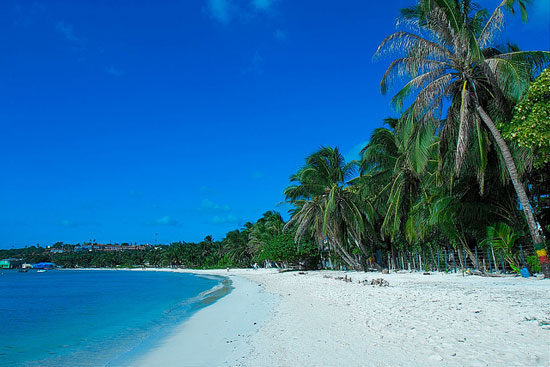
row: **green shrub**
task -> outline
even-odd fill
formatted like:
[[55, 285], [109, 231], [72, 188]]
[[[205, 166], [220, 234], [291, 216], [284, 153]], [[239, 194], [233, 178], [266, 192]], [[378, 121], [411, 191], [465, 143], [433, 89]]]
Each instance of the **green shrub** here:
[[541, 269], [540, 263], [538, 257], [533, 255], [534, 256], [527, 256], [526, 259], [528, 267], [529, 268], [531, 273], [538, 273], [542, 270]]

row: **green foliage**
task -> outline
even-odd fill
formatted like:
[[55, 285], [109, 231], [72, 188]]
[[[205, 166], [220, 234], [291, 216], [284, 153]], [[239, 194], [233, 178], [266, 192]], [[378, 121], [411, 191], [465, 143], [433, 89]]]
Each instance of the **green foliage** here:
[[[288, 202], [294, 205], [296, 209], [287, 226], [294, 226], [296, 234], [295, 238], [298, 243], [303, 239], [316, 242], [318, 246], [324, 245], [325, 241], [348, 266], [356, 270], [364, 270], [364, 257], [368, 255], [368, 250], [365, 242], [372, 242], [368, 235], [373, 233], [370, 223], [374, 215], [374, 211], [369, 201], [364, 199], [358, 190], [351, 186], [349, 181], [356, 172], [356, 161], [346, 163], [344, 158], [337, 148], [324, 147], [306, 158], [306, 163], [291, 179], [294, 184], [286, 188], [284, 192]], [[360, 258], [354, 256], [353, 251], [358, 248], [361, 254]]]
[[308, 263], [310, 267], [316, 268], [319, 258], [319, 252], [317, 247], [309, 243], [297, 245], [293, 241], [294, 231], [283, 232], [285, 222], [279, 213], [272, 211], [268, 211], [255, 223], [246, 223], [244, 228], [238, 229], [228, 232], [222, 241], [216, 241], [210, 236], [206, 236], [204, 240], [198, 243], [182, 242], [175, 242], [169, 245], [147, 246], [139, 250], [104, 251], [95, 249], [91, 251], [74, 251], [81, 246], [64, 244], [60, 242], [51, 247], [56, 250], [62, 249], [66, 252], [56, 253], [50, 249], [32, 246], [22, 249], [0, 250], [0, 258], [21, 258], [27, 263], [48, 262], [53, 262], [66, 268], [82, 267], [87, 268], [113, 268], [118, 267], [129, 268], [147, 266], [151, 267], [166, 266], [170, 267], [203, 268], [248, 267], [255, 261], [273, 261], [287, 266], [302, 263]]
[[310, 262], [313, 258], [318, 257], [319, 252], [316, 246], [315, 246], [310, 243], [302, 243], [298, 245], [294, 241], [294, 235], [287, 233], [275, 235], [268, 243], [264, 245], [256, 258], [259, 262], [266, 260], [289, 265], [290, 264], [294, 265], [305, 262]]
[[255, 257], [271, 242], [274, 237], [282, 234], [284, 229], [285, 223], [282, 217], [278, 212], [272, 211], [268, 211], [263, 214], [264, 215], [251, 226], [248, 237], [248, 251]]
[[509, 264], [513, 272], [517, 273], [515, 274], [519, 274], [521, 273], [521, 269], [517, 266], [513, 264]]
[[528, 256], [526, 257], [526, 261], [531, 273], [539, 273], [541, 270], [541, 268], [539, 260], [537, 256], [533, 255], [534, 256]]
[[541, 167], [546, 164], [550, 164], [550, 68], [546, 68], [530, 86], [527, 94], [520, 103], [515, 106], [513, 119], [509, 124], [503, 125], [503, 136], [507, 139], [518, 142], [522, 146], [533, 148], [535, 153], [535, 159], [534, 163], [535, 167]]
[[487, 236], [486, 240], [482, 242], [482, 245], [492, 246], [495, 252], [503, 255], [504, 259], [514, 270], [520, 268], [519, 253], [516, 248], [516, 241], [521, 237], [521, 233], [516, 231], [505, 223], [500, 222], [487, 228]]

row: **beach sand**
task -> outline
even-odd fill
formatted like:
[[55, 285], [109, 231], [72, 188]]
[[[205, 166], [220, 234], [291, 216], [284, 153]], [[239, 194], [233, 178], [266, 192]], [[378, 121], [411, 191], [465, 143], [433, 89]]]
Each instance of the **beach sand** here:
[[[178, 326], [174, 332], [166, 338], [163, 343], [155, 347], [143, 357], [134, 362], [133, 366], [148, 367], [194, 366], [235, 366], [242, 365], [244, 358], [250, 354], [252, 350], [249, 341], [271, 314], [273, 308], [279, 297], [261, 290], [262, 286], [243, 277], [236, 276], [231, 273], [215, 271], [191, 271], [195, 274], [214, 275], [222, 275], [230, 278], [234, 289], [227, 295], [212, 304], [197, 311], [189, 320]], [[188, 272], [184, 270], [171, 270], [169, 271]]]
[[[138, 365], [145, 366], [375, 366], [550, 366], [550, 281], [533, 278], [526, 279], [515, 277], [489, 278], [451, 274], [394, 273], [390, 274], [326, 271], [277, 273], [273, 270], [252, 270], [208, 271], [203, 273], [230, 276], [236, 288], [232, 293], [198, 312], [161, 346], [146, 356]], [[383, 278], [389, 282], [389, 288], [360, 284], [361, 280]], [[344, 276], [351, 277], [352, 283], [336, 279]]]

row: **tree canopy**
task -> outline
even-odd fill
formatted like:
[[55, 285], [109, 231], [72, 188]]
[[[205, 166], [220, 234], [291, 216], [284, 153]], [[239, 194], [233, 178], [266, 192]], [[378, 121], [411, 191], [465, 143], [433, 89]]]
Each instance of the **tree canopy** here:
[[528, 147], [534, 149], [534, 165], [538, 168], [550, 163], [550, 68], [547, 68], [539, 75], [529, 87], [527, 94], [514, 108], [514, 115], [512, 121], [508, 124], [503, 124], [504, 133], [504, 137], [512, 141], [516, 141], [522, 146]]

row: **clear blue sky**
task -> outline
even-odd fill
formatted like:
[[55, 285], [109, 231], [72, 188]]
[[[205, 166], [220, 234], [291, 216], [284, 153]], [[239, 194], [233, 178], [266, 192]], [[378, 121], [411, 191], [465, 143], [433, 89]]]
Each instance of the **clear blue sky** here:
[[[265, 210], [274, 209], [286, 213], [287, 207], [277, 207], [290, 175], [302, 165], [305, 157], [322, 145], [337, 146], [353, 159], [383, 118], [392, 114], [388, 97], [379, 94], [379, 81], [389, 61], [372, 63], [372, 55], [381, 40], [395, 30], [395, 19], [401, 7], [412, 5], [413, 1], [372, 2], [360, 0], [342, 2], [305, 0], [87, 1], [0, 1], [0, 215], [0, 248], [40, 244], [84, 242], [93, 239], [99, 242], [154, 242], [156, 232], [161, 243], [180, 240], [197, 241], [209, 234], [217, 239], [247, 221], [255, 221]], [[508, 23], [504, 39], [514, 40], [522, 49], [550, 49], [550, 13], [547, 0], [535, 0], [529, 24], [521, 24], [518, 17]], [[498, 1], [482, 1], [492, 10]]]

